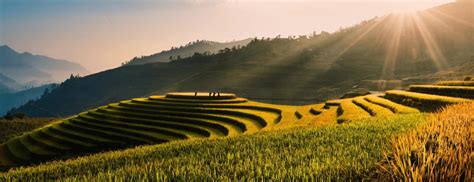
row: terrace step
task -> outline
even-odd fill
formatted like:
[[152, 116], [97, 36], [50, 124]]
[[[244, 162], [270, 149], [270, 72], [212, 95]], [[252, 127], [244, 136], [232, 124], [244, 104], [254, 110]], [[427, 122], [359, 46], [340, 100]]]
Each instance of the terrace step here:
[[94, 135], [95, 134], [90, 134], [90, 131], [85, 131], [80, 127], [70, 124], [68, 120], [65, 120], [64, 122], [50, 128], [53, 132], [61, 134], [74, 139], [97, 145], [120, 145], [125, 144], [125, 142], [120, 140], [114, 140]]
[[161, 128], [148, 125], [143, 125], [132, 123], [116, 121], [108, 119], [102, 119], [96, 118], [92, 115], [90, 115], [91, 111], [87, 114], [79, 115], [77, 119], [86, 122], [88, 122], [100, 125], [111, 126], [115, 129], [122, 130], [126, 133], [130, 132], [130, 135], [138, 137], [152, 138], [156, 138], [168, 140], [185, 139], [189, 137], [181, 132], [176, 132], [176, 130], [169, 129], [165, 128]]
[[343, 99], [340, 103], [340, 105], [337, 110], [337, 116], [338, 114], [337, 121], [338, 123], [342, 123], [350, 120], [354, 120], [364, 118], [372, 116], [366, 111], [362, 108], [355, 104], [354, 105], [353, 99]]
[[65, 151], [70, 150], [74, 147], [72, 145], [61, 142], [61, 140], [57, 140], [56, 138], [49, 136], [42, 132], [42, 130], [38, 130], [31, 133], [30, 134], [30, 135], [34, 140], [42, 142], [50, 147], [54, 148], [57, 150]]
[[122, 106], [115, 104], [111, 104], [113, 105], [109, 105], [108, 109], [112, 109], [116, 111], [144, 114], [164, 115], [167, 116], [179, 116], [192, 118], [205, 119], [213, 119], [223, 121], [223, 122], [237, 126], [242, 132], [246, 132], [248, 129], [252, 131], [261, 129], [262, 127], [259, 121], [261, 121], [264, 119], [255, 119], [255, 117], [246, 117], [229, 115], [221, 114], [207, 114], [204, 112], [190, 112], [172, 111], [162, 110], [144, 109], [140, 109]]
[[474, 86], [447, 86], [427, 85], [411, 85], [409, 88], [410, 91], [414, 92], [430, 94], [454, 97], [466, 98], [470, 99], [474, 99]]
[[357, 97], [353, 99], [353, 103], [357, 105], [366, 111], [372, 116], [384, 116], [393, 115], [393, 112], [390, 110], [384, 107], [371, 103], [364, 99], [364, 97]]
[[[112, 121], [116, 122], [125, 123], [131, 125], [130, 127], [139, 126], [147, 127], [150, 130], [156, 130], [153, 128], [161, 129], [165, 128], [169, 130], [178, 131], [186, 131], [187, 134], [191, 133], [195, 133], [197, 135], [208, 137], [211, 136], [211, 133], [219, 132], [212, 128], [203, 126], [196, 124], [190, 124], [173, 122], [160, 120], [156, 120], [143, 118], [139, 118], [120, 116], [108, 115], [98, 112], [89, 112], [88, 115], [96, 119], [100, 119], [102, 121]], [[194, 134], [189, 134], [193, 136]]]
[[438, 82], [434, 85], [445, 86], [472, 86], [470, 87], [474, 86], [474, 81], [440, 81], [442, 82]]
[[365, 100], [374, 104], [376, 104], [386, 108], [390, 110], [394, 113], [400, 114], [419, 113], [419, 112], [417, 109], [413, 108], [398, 104], [389, 100], [385, 99], [381, 97], [383, 95], [371, 95], [364, 97]]
[[387, 92], [386, 90], [384, 98], [388, 99], [394, 102], [407, 106], [416, 108], [420, 110], [420, 111], [431, 112], [439, 110], [439, 109], [448, 105], [466, 102], [471, 102], [472, 100], [460, 98], [436, 95], [419, 93], [406, 91], [396, 90], [392, 90]]
[[[196, 119], [185, 117], [174, 116], [154, 115], [136, 113], [120, 112], [111, 110], [99, 109], [98, 112], [103, 113], [102, 115], [96, 112], [89, 113], [99, 117], [101, 116], [104, 117], [113, 117], [117, 119], [121, 117], [130, 118], [135, 118], [137, 119], [141, 118], [153, 120], [173, 122], [174, 123], [183, 123], [197, 125], [205, 126], [214, 130], [207, 130], [218, 136], [225, 136], [229, 134], [229, 132], [236, 132], [235, 127], [227, 124], [221, 123], [220, 122], [208, 119]], [[129, 119], [128, 121], [133, 122], [133, 119]], [[103, 115], [106, 114], [106, 116]]]
[[153, 137], [143, 134], [139, 134], [132, 131], [117, 127], [104, 125], [96, 123], [85, 121], [78, 118], [75, 118], [68, 120], [69, 124], [76, 126], [85, 132], [88, 132], [89, 134], [120, 141], [124, 141], [126, 143], [138, 144], [149, 143], [153, 143]]
[[41, 156], [42, 155], [50, 156], [59, 154], [55, 151], [55, 149], [48, 146], [43, 143], [37, 141], [32, 139], [29, 135], [30, 134], [23, 134], [19, 139], [21, 144], [30, 151], [30, 153]]
[[158, 101], [174, 103], [182, 103], [191, 104], [189, 103], [196, 104], [231, 104], [246, 103], [247, 101], [247, 99], [241, 98], [230, 99], [214, 100], [197, 100], [185, 99], [181, 99], [169, 98], [161, 96], [151, 96], [147, 99], [154, 101]]
[[[177, 103], [163, 102], [159, 102], [151, 101], [148, 99], [132, 99], [131, 101], [132, 102], [144, 104], [155, 105], [166, 106], [177, 107], [184, 108], [182, 107], [208, 108], [237, 109], [243, 109], [256, 110], [270, 112], [277, 114], [281, 114], [281, 110], [273, 108], [267, 107], [258, 106], [241, 104], [189, 104]], [[127, 102], [130, 102], [130, 101], [123, 101], [119, 103]]]
[[[55, 137], [63, 141], [64, 142], [68, 142], [82, 146], [87, 147], [91, 147], [108, 143], [112, 143], [115, 141], [105, 141], [98, 139], [92, 139], [97, 137], [93, 136], [95, 137], [89, 137], [88, 134], [78, 133], [80, 132], [71, 131], [70, 129], [63, 126], [65, 124], [57, 124], [59, 125], [54, 125], [50, 127], [46, 128], [43, 129], [44, 133], [45, 133], [50, 136]], [[116, 142], [114, 143], [118, 143], [120, 142]]]
[[9, 156], [12, 156], [14, 161], [19, 162], [29, 161], [33, 159], [33, 154], [20, 142], [20, 137], [16, 137], [12, 139], [11, 138], [7, 144], [6, 142], [7, 147], [7, 151]]
[[191, 92], [180, 92], [176, 93], [170, 93], [166, 94], [166, 98], [182, 99], [197, 100], [222, 100], [235, 99], [237, 98], [235, 94], [227, 93], [220, 93], [218, 94], [210, 95], [209, 92], [197, 92], [199, 93]]
[[[241, 118], [247, 118], [252, 120], [258, 123], [259, 127], [262, 128], [266, 126], [271, 121], [267, 121], [263, 118], [258, 115], [247, 113], [249, 112], [243, 112], [236, 109], [211, 108], [201, 108], [195, 107], [197, 108], [187, 107], [172, 107], [156, 105], [149, 104], [145, 104], [130, 102], [122, 102], [118, 105], [121, 106], [131, 108], [136, 108], [152, 110], [159, 111], [184, 112], [189, 113], [203, 113], [221, 115], [229, 116], [233, 116]], [[266, 111], [261, 111], [264, 112]]]

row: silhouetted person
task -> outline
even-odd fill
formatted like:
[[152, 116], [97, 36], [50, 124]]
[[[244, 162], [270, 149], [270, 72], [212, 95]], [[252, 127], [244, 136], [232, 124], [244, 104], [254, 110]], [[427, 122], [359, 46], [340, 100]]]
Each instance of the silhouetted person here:
[[197, 96], [197, 92], [195, 92], [195, 96]]
[[218, 97], [220, 97], [220, 92], [218, 92]]
[[216, 95], [216, 93], [214, 91], [213, 94], [214, 98]]
[[211, 94], [213, 93], [209, 92], [209, 96], [211, 96]]

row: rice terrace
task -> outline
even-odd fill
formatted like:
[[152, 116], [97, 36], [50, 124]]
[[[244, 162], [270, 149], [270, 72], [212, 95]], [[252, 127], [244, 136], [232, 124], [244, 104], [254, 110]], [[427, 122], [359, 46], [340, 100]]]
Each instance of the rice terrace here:
[[[37, 39], [27, 46], [21, 37], [28, 36], [14, 21], [0, 22], [0, 43], [82, 61], [77, 63], [24, 52], [20, 54], [8, 46], [0, 46], [0, 114], [4, 115], [0, 120], [0, 181], [474, 181], [474, 36], [474, 3], [468, 0], [431, 2], [419, 0], [415, 3], [386, 0], [376, 3], [364, 0], [335, 3], [323, 0], [293, 1], [139, 1], [101, 2], [90, 0], [74, 3], [47, 0], [43, 2], [0, 0], [1, 20], [16, 18], [26, 27], [39, 28], [32, 21], [45, 22], [37, 36], [52, 37], [48, 32], [56, 28], [57, 41]], [[262, 32], [307, 31], [306, 15], [325, 23], [314, 24], [323, 27], [348, 20], [362, 23], [324, 32], [298, 36], [250, 38], [235, 41], [235, 37], [248, 37], [247, 33], [266, 35], [247, 31], [244, 27], [248, 26]], [[112, 68], [108, 62], [170, 44], [194, 36], [215, 38], [220, 36], [233, 41], [221, 42], [199, 40], [146, 56], [135, 57]], [[269, 17], [295, 27], [282, 28], [280, 24], [270, 21], [264, 26], [257, 24]], [[320, 19], [326, 12], [333, 16], [330, 23]], [[162, 25], [157, 27], [141, 20], [150, 18]], [[87, 39], [77, 37], [86, 35], [76, 25], [88, 28]], [[190, 22], [212, 16], [200, 25]], [[32, 10], [23, 17], [13, 11]], [[356, 14], [375, 18], [358, 20]], [[29, 47], [40, 43], [46, 45], [40, 49]], [[344, 21], [336, 16], [337, 12], [343, 12]], [[58, 48], [59, 41], [70, 46]], [[41, 18], [54, 18], [54, 24]], [[105, 25], [99, 17], [107, 17]], [[107, 52], [96, 52], [110, 48]]]

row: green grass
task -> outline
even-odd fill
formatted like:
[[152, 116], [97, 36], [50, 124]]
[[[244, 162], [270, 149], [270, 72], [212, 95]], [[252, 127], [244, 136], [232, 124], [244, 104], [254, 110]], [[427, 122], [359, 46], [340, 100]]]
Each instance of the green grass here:
[[20, 135], [25, 132], [28, 132], [52, 122], [56, 119], [54, 118], [26, 118], [24, 119], [18, 119], [10, 120], [0, 119], [0, 143], [2, 143], [13, 137]]
[[442, 82], [437, 82], [436, 85], [445, 86], [474, 86], [474, 81], [440, 81]]
[[465, 98], [474, 99], [474, 87], [470, 86], [448, 86], [428, 85], [411, 85], [409, 88], [410, 91], [424, 93], [431, 94], [448, 96]]
[[361, 179], [366, 177], [377, 167], [377, 163], [383, 158], [383, 153], [389, 149], [389, 141], [393, 136], [411, 129], [424, 122], [424, 115], [416, 114], [398, 115], [382, 119], [378, 118], [370, 118], [340, 125], [332, 125], [321, 127], [310, 127], [288, 130], [262, 132], [252, 135], [244, 135], [226, 138], [180, 141], [157, 145], [145, 146], [119, 151], [108, 152], [71, 160], [51, 162], [31, 167], [12, 169], [4, 173], [0, 173], [0, 180], [41, 180], [103, 181], [118, 180], [131, 181], [154, 180], [207, 180], [258, 179], [262, 180], [301, 179], [339, 180], [344, 181], [350, 179]]

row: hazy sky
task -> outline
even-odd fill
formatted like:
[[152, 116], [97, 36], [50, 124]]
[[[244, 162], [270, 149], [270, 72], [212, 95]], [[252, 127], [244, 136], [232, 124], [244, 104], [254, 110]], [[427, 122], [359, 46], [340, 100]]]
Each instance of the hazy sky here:
[[323, 30], [332, 32], [342, 27], [353, 25], [363, 20], [393, 12], [424, 9], [451, 1], [447, 0], [154, 0], [18, 0], [0, 0], [0, 45], [6, 44], [21, 52], [26, 51], [80, 63], [92, 72], [108, 69], [119, 66], [121, 62], [129, 60], [135, 56], [148, 55], [174, 46], [178, 46], [198, 39], [202, 40], [227, 41], [243, 39], [251, 37], [268, 37], [309, 34], [315, 31], [319, 32]]

